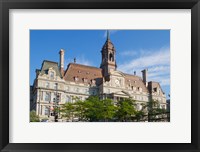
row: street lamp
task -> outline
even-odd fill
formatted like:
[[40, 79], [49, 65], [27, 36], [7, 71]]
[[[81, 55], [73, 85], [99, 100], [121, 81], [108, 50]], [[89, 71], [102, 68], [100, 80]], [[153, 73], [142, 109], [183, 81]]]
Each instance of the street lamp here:
[[58, 83], [55, 83], [56, 87], [56, 97], [54, 99], [54, 108], [55, 106], [54, 110], [54, 114], [55, 122], [58, 122], [58, 112], [56, 110], [57, 106], [58, 108], [59, 98], [59, 94], [57, 92], [58, 87]]

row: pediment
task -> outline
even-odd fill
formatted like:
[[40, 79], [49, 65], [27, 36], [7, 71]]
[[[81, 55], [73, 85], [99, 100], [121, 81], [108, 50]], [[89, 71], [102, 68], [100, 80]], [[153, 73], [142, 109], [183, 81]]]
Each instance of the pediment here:
[[121, 76], [121, 77], [125, 77], [125, 76], [122, 72], [115, 70], [114, 70], [110, 72], [110, 75]]
[[115, 92], [114, 94], [119, 95], [130, 97], [130, 94], [128, 92], [124, 91], [117, 91], [119, 92]]

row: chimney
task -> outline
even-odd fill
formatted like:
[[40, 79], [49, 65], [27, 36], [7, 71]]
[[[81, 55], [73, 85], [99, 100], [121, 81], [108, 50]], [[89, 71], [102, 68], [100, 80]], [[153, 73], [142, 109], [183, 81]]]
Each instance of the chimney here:
[[64, 74], [64, 50], [62, 48], [59, 53], [60, 55], [60, 70], [62, 77]]
[[147, 82], [148, 84], [147, 79], [147, 73], [148, 69], [145, 69], [141, 71], [142, 73], [143, 82], [144, 82], [147, 87]]

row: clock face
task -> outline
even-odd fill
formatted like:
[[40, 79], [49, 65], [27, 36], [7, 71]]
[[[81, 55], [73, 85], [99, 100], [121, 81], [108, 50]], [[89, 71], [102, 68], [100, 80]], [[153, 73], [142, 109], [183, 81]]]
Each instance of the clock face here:
[[118, 79], [116, 79], [115, 82], [116, 85], [119, 85], [120, 83]]

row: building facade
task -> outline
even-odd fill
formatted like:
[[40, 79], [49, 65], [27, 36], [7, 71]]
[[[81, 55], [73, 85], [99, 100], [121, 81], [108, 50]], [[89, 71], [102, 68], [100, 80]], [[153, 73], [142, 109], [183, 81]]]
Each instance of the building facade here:
[[116, 57], [116, 51], [114, 46], [109, 37], [109, 33], [108, 32], [106, 41], [102, 48], [101, 52], [102, 60], [99, 68], [95, 67], [78, 64], [74, 60], [74, 63], [69, 63], [66, 70], [64, 67], [64, 56], [65, 52], [62, 48], [59, 53], [60, 57], [60, 61], [59, 64], [56, 62], [44, 60], [42, 64], [41, 69], [36, 69], [36, 77], [33, 86], [30, 87], [31, 98], [30, 103], [30, 109], [35, 110], [37, 115], [39, 115], [41, 119], [44, 118], [51, 118], [53, 115], [53, 111], [55, 103], [56, 102], [61, 105], [67, 102], [75, 102], [75, 98], [79, 98], [80, 100], [84, 100], [92, 95], [97, 95], [101, 99], [110, 98], [116, 101], [120, 100], [123, 98], [131, 98], [137, 101], [137, 108], [139, 111], [142, 107], [142, 103], [146, 103], [153, 99], [159, 101], [161, 108], [166, 109], [166, 96], [158, 82], [147, 81], [147, 77], [148, 71], [147, 69], [142, 70], [142, 77], [137, 76], [134, 71], [134, 75], [127, 74], [117, 70]]

